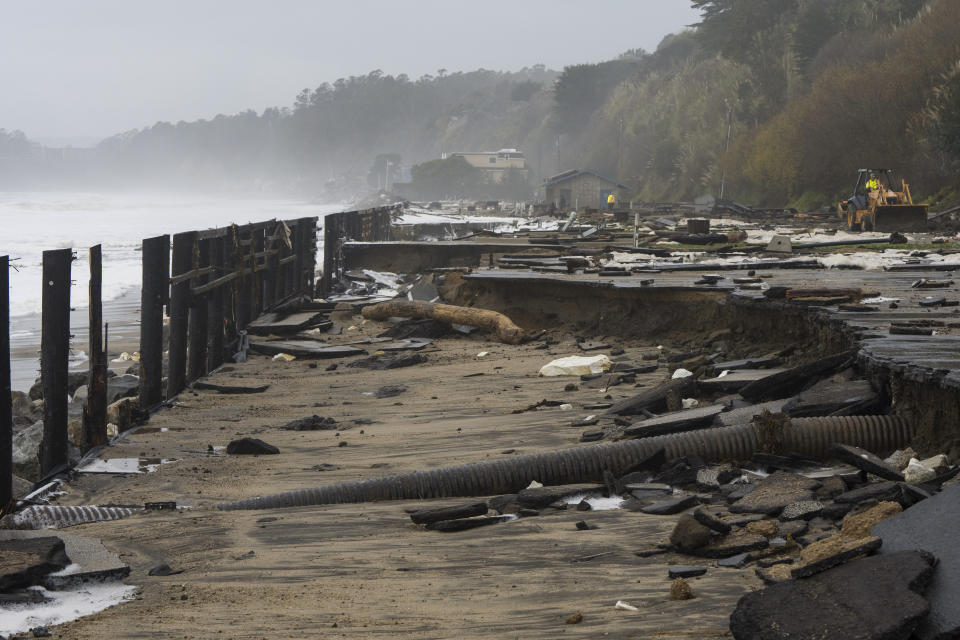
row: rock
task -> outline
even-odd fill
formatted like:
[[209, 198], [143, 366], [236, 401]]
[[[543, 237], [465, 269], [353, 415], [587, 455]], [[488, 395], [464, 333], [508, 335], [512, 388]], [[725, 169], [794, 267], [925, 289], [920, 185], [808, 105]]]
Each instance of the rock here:
[[712, 530], [722, 534], [726, 534], [730, 532], [732, 528], [728, 523], [704, 509], [698, 508], [693, 512], [693, 516], [698, 522]]
[[918, 456], [912, 448], [908, 447], [903, 450], [897, 450], [887, 458], [883, 460], [884, 462], [899, 470], [903, 470], [907, 465], [910, 459]]
[[792, 569], [791, 573], [794, 578], [804, 578], [826, 570], [860, 556], [871, 554], [881, 547], [882, 541], [879, 537], [872, 537], [857, 539], [851, 539], [841, 535], [834, 535], [813, 543], [803, 549], [800, 556], [799, 564]]
[[184, 572], [181, 570], [174, 570], [166, 563], [161, 563], [149, 569], [148, 574], [150, 576], [163, 576], [176, 575]]
[[873, 527], [872, 534], [883, 539], [883, 546], [880, 552], [882, 558], [903, 550], [921, 549], [931, 552], [939, 558], [940, 564], [934, 576], [929, 595], [931, 611], [916, 635], [922, 640], [953, 637], [960, 633], [960, 555], [957, 551], [957, 533], [960, 529], [960, 483], [945, 488], [939, 493], [912, 506], [904, 512], [884, 520]]
[[705, 546], [710, 542], [712, 537], [711, 530], [699, 522], [692, 516], [688, 514], [684, 514], [679, 519], [670, 537], [670, 542], [674, 547], [683, 552], [690, 552]]
[[[732, 489], [726, 495], [727, 502], [731, 504], [741, 499], [756, 489], [756, 485], [752, 484], [742, 484], [738, 485], [734, 485]], [[723, 486], [720, 490], [723, 491]]]
[[861, 448], [842, 444], [833, 444], [830, 448], [831, 455], [855, 467], [886, 480], [897, 481], [904, 481], [904, 476], [894, 467], [873, 454]]
[[670, 598], [675, 601], [692, 599], [694, 597], [692, 589], [684, 578], [680, 577], [675, 579], [671, 584], [670, 591]]
[[566, 618], [565, 623], [568, 624], [578, 624], [583, 621], [583, 617], [582, 613], [578, 611], [571, 615]]
[[140, 377], [133, 375], [125, 374], [123, 375], [114, 377], [107, 379], [107, 405], [111, 404], [123, 398], [136, 396], [138, 392], [140, 381]]
[[800, 501], [791, 504], [784, 508], [779, 517], [781, 521], [800, 520], [808, 520], [820, 514], [824, 508], [824, 504], [818, 501]]
[[838, 476], [832, 476], [823, 480], [820, 488], [815, 491], [817, 497], [823, 499], [829, 499], [847, 491], [846, 483]]
[[896, 482], [888, 481], [886, 482], [872, 483], [844, 493], [835, 497], [834, 502], [842, 504], [856, 504], [865, 500], [888, 501], [898, 500], [902, 493], [899, 485]]
[[781, 522], [778, 526], [778, 536], [784, 538], [796, 538], [803, 535], [808, 529], [808, 525], [806, 521], [800, 520], [793, 520], [795, 521]]
[[896, 502], [881, 502], [875, 506], [859, 513], [850, 513], [843, 520], [841, 531], [842, 535], [851, 538], [861, 538], [870, 536], [871, 529], [878, 523], [903, 511], [901, 505]]
[[908, 462], [908, 464], [903, 473], [903, 477], [907, 483], [918, 484], [922, 484], [936, 479], [937, 473], [935, 469], [912, 457]]
[[45, 626], [38, 626], [30, 629], [30, 632], [34, 638], [52, 637], [52, 632]]
[[747, 523], [745, 527], [746, 531], [750, 533], [763, 536], [766, 538], [772, 538], [777, 536], [779, 532], [778, 522], [774, 520], [761, 520], [759, 521]]
[[298, 419], [285, 423], [281, 428], [286, 430], [301, 431], [326, 430], [337, 430], [339, 427], [337, 421], [331, 417], [324, 417], [317, 415]]
[[699, 504], [699, 498], [693, 495], [683, 497], [673, 498], [643, 507], [641, 512], [652, 515], [670, 515], [682, 512]]
[[40, 584], [47, 575], [67, 567], [71, 563], [65, 551], [64, 542], [57, 536], [40, 537], [13, 539], [0, 541], [0, 592], [24, 588]]
[[14, 498], [21, 499], [32, 491], [33, 483], [14, 474], [12, 477], [12, 494]]
[[605, 491], [605, 486], [601, 484], [593, 484], [585, 483], [581, 484], [557, 485], [523, 489], [517, 495], [517, 501], [521, 506], [537, 508], [544, 507], [568, 497], [580, 494], [598, 494]]
[[672, 579], [681, 578], [689, 578], [701, 576], [707, 573], [707, 568], [703, 567], [683, 566], [669, 566], [668, 573], [668, 577]]
[[763, 536], [743, 531], [738, 531], [716, 539], [707, 545], [696, 550], [693, 555], [708, 558], [724, 558], [762, 549], [768, 546], [768, 540]]
[[735, 513], [760, 513], [772, 515], [777, 515], [785, 507], [794, 502], [813, 499], [812, 491], [820, 486], [820, 482], [795, 474], [779, 471], [757, 483], [757, 488], [731, 505], [730, 510]]
[[[810, 640], [832, 638], [848, 640], [892, 640], [910, 637], [931, 607], [921, 595], [934, 573], [934, 558], [928, 554], [912, 551], [860, 560], [804, 580], [789, 580], [742, 596], [730, 618], [730, 630], [736, 640]], [[784, 564], [765, 571], [780, 573]]]
[[737, 555], [719, 559], [717, 562], [718, 567], [731, 568], [741, 568], [749, 562], [750, 554], [748, 553], [742, 553]]
[[697, 471], [696, 482], [698, 490], [707, 492], [719, 490], [720, 483], [719, 476], [719, 471], [715, 469], [705, 468]]
[[231, 441], [226, 448], [226, 452], [231, 455], [255, 455], [278, 454], [280, 450], [276, 447], [256, 438], [246, 437]]
[[380, 387], [375, 393], [375, 397], [379, 399], [394, 397], [404, 393], [408, 388], [404, 385], [401, 384], [397, 385], [388, 385]]
[[819, 515], [828, 520], [839, 520], [846, 516], [849, 511], [855, 506], [849, 503], [831, 503], [824, 506]]
[[43, 421], [39, 420], [29, 427], [14, 435], [12, 441], [12, 458], [14, 474], [33, 481], [39, 480], [40, 467], [38, 455], [39, 447], [43, 437]]

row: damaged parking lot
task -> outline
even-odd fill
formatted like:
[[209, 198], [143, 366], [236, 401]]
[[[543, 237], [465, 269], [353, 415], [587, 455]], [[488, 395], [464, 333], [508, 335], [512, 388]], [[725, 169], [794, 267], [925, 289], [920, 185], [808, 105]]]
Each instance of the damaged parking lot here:
[[[7, 517], [8, 527], [28, 528], [71, 517], [69, 533], [96, 537], [130, 569], [125, 582], [138, 589], [129, 602], [53, 629], [61, 637], [366, 637], [383, 634], [411, 637], [590, 637], [817, 638], [912, 638], [947, 638], [960, 629], [955, 551], [958, 440], [949, 426], [957, 395], [947, 380], [956, 349], [949, 272], [783, 268], [762, 257], [734, 272], [654, 269], [648, 264], [619, 276], [589, 258], [564, 274], [538, 268], [441, 268], [398, 279], [383, 272], [354, 271], [356, 286], [329, 300], [261, 320], [246, 362], [225, 365], [114, 442], [102, 457], [142, 461], [135, 473], [76, 472], [51, 501]], [[111, 516], [56, 513], [56, 506], [98, 505]]]

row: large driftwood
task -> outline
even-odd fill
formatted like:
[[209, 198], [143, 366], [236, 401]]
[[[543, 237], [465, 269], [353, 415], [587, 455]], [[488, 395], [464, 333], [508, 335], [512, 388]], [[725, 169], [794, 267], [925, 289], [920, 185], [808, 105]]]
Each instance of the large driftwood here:
[[739, 390], [740, 395], [749, 401], [758, 402], [783, 398], [793, 395], [811, 384], [840, 370], [851, 365], [858, 351], [854, 349], [824, 358], [773, 374], [751, 383]]
[[362, 314], [365, 319], [382, 320], [392, 317], [399, 317], [423, 319], [427, 318], [438, 320], [452, 324], [460, 324], [474, 326], [494, 332], [502, 343], [517, 345], [531, 338], [530, 334], [516, 325], [506, 316], [495, 311], [419, 301], [394, 300], [362, 308]]

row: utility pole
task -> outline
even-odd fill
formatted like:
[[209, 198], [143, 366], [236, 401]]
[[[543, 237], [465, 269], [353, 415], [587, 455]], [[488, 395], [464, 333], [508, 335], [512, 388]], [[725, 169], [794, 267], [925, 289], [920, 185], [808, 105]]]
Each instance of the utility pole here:
[[[728, 101], [725, 98], [725, 103], [728, 108], [728, 123], [725, 148], [724, 151], [724, 163], [726, 160], [727, 154], [729, 147], [731, 137], [732, 125], [732, 109], [729, 105]], [[725, 183], [725, 165], [722, 170], [720, 190], [718, 199], [722, 200], [724, 195]]]
[[557, 164], [557, 168], [556, 173], [560, 173], [562, 171], [561, 167], [560, 156], [560, 136], [559, 133], [556, 137], [556, 148]]
[[622, 179], [622, 144], [623, 122], [623, 118], [621, 115], [618, 120], [617, 154], [617, 179]]

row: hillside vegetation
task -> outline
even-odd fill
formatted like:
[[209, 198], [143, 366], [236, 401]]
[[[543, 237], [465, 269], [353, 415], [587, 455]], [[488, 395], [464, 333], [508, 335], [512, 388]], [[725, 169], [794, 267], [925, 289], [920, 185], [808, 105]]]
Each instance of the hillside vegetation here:
[[[109, 138], [82, 162], [84, 179], [104, 183], [352, 193], [377, 186], [386, 167], [399, 178], [399, 166], [426, 163], [449, 151], [519, 148], [526, 154], [533, 184], [561, 169], [588, 167], [634, 186], [636, 198], [647, 201], [688, 200], [709, 192], [747, 203], [816, 208], [847, 194], [859, 167], [892, 167], [909, 180], [915, 195], [950, 200], [960, 186], [960, 1], [953, 0], [691, 0], [703, 18], [694, 28], [666, 37], [653, 53], [635, 49], [611, 61], [570, 66], [558, 73], [538, 65], [511, 73], [483, 70], [438, 74], [413, 80], [376, 71], [303, 90], [290, 106], [190, 122], [162, 123]], [[22, 153], [23, 139], [3, 133], [0, 146]], [[438, 167], [431, 164], [414, 173], [438, 181]]]

